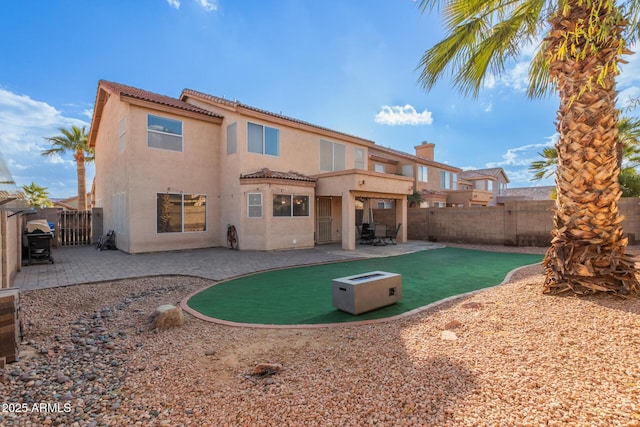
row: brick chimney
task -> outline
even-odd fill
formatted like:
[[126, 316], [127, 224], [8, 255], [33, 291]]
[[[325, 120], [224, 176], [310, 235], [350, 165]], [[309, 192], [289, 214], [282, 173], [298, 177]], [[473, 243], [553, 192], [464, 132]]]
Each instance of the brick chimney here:
[[428, 141], [423, 141], [420, 145], [413, 147], [415, 148], [416, 156], [425, 158], [429, 160], [434, 160], [434, 150], [435, 144], [427, 142]]

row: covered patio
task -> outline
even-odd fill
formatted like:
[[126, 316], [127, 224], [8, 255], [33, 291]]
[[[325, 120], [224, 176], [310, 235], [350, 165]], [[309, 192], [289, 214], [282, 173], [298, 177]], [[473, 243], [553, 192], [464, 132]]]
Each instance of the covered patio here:
[[396, 223], [394, 229], [402, 223], [396, 238], [397, 243], [405, 243], [407, 239], [407, 197], [413, 190], [413, 178], [357, 169], [320, 174], [313, 177], [317, 179], [316, 197], [319, 202], [323, 200], [330, 200], [331, 210], [328, 211], [322, 208], [322, 203], [318, 203], [318, 207], [316, 211], [316, 236], [324, 235], [326, 228], [331, 227], [328, 236], [334, 236], [334, 229], [338, 231], [335, 235], [341, 241], [342, 249], [347, 250], [355, 250], [357, 237], [356, 218], [356, 200], [361, 199], [370, 201], [380, 199], [395, 201], [395, 213]]

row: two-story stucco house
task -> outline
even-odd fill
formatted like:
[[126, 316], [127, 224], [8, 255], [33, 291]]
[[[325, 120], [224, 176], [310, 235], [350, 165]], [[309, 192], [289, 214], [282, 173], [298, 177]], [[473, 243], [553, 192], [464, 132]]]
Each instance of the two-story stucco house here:
[[396, 238], [399, 243], [406, 242], [407, 196], [417, 188], [455, 188], [459, 169], [433, 161], [433, 148], [418, 146], [416, 156], [381, 147], [372, 141], [186, 88], [178, 99], [112, 82], [99, 81], [89, 141], [95, 150], [96, 166], [94, 205], [103, 209], [103, 228], [115, 230], [118, 248], [129, 253], [222, 246], [226, 244], [227, 225], [232, 224], [237, 229], [240, 248], [250, 250], [274, 250], [311, 247], [318, 243], [341, 242], [343, 249], [354, 249], [356, 245], [356, 204], [363, 200], [392, 200], [397, 224], [404, 224]]
[[465, 170], [459, 174], [460, 183], [460, 187], [465, 189], [488, 193], [490, 198], [482, 203], [476, 203], [485, 206], [496, 206], [499, 197], [506, 195], [506, 191], [509, 180], [503, 168], [489, 168], [487, 169]]

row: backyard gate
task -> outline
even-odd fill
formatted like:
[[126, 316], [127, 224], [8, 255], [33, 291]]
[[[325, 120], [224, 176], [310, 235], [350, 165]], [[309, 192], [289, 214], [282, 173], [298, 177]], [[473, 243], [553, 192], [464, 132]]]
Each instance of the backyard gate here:
[[59, 211], [58, 214], [57, 234], [60, 246], [68, 246], [91, 245], [91, 211]]

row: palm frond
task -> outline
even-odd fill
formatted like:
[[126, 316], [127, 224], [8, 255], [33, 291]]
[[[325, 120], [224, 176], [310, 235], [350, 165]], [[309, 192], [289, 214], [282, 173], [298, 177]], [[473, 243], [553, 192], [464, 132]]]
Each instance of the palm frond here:
[[502, 74], [508, 61], [518, 57], [523, 46], [535, 39], [541, 29], [547, 0], [453, 0], [438, 2], [430, 0], [422, 0], [421, 5], [422, 10], [432, 10], [436, 3], [443, 9], [442, 14], [448, 34], [444, 39], [425, 52], [419, 64], [420, 73], [419, 82], [424, 89], [430, 90], [448, 69], [453, 77], [452, 85], [466, 95], [476, 96], [488, 76]]

